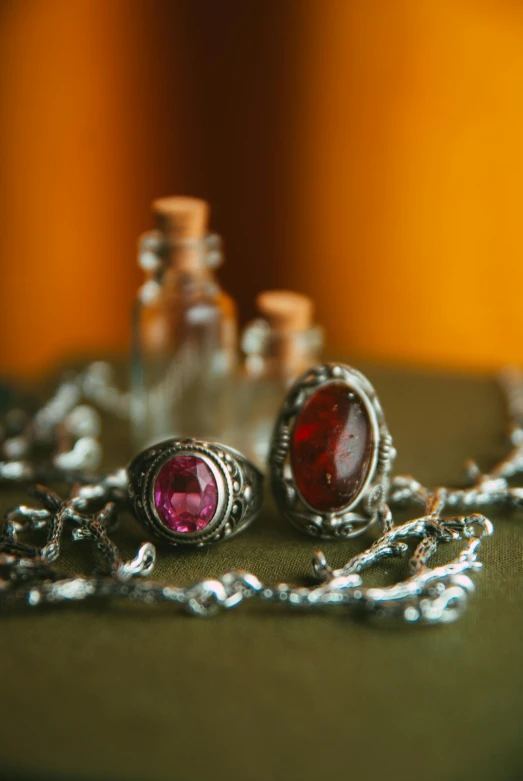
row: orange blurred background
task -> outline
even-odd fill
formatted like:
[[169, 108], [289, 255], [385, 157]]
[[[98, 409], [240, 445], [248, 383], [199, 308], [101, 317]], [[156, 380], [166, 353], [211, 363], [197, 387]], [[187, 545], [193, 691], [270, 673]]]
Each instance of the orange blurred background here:
[[135, 260], [137, 235], [152, 225], [148, 206], [154, 197], [174, 193], [197, 195], [211, 200], [213, 228], [224, 235], [227, 261], [220, 275], [225, 287], [239, 300], [243, 320], [253, 315], [253, 298], [260, 289], [283, 285], [312, 295], [332, 346], [356, 357], [453, 367], [493, 367], [509, 361], [523, 362], [523, 229], [523, 4], [511, 0], [222, 0], [4, 0], [0, 4], [0, 182], [1, 230], [0, 344], [2, 372], [37, 373], [64, 358], [126, 349], [129, 337], [129, 309], [140, 279]]

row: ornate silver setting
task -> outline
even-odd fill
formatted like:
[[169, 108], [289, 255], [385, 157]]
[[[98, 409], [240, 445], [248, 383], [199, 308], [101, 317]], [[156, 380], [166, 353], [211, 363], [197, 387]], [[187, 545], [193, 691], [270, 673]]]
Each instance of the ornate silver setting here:
[[[261, 506], [263, 491], [263, 474], [237, 451], [224, 445], [190, 439], [171, 439], [148, 448], [138, 455], [128, 467], [128, 485], [129, 495], [136, 517], [157, 539], [170, 546], [203, 546], [232, 536], [243, 530], [253, 521]], [[175, 532], [164, 525], [157, 512], [154, 500], [154, 484], [161, 467], [175, 456], [195, 456], [201, 459], [210, 469], [216, 483], [218, 495], [216, 510], [209, 524], [200, 532]]]
[[[269, 460], [273, 493], [280, 509], [299, 530], [307, 534], [325, 539], [348, 539], [365, 532], [380, 516], [385, 516], [390, 471], [396, 454], [380, 403], [374, 388], [362, 373], [346, 365], [333, 363], [320, 365], [309, 370], [298, 379], [289, 392], [282, 406], [274, 431]], [[371, 426], [372, 450], [369, 469], [365, 480], [357, 494], [349, 504], [334, 512], [322, 512], [311, 506], [301, 494], [294, 477], [291, 459], [291, 443], [295, 423], [306, 402], [318, 389], [332, 383], [344, 383], [363, 403]]]

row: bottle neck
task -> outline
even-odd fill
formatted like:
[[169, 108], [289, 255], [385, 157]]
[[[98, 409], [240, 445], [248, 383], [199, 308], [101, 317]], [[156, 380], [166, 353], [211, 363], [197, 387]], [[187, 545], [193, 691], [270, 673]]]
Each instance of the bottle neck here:
[[270, 340], [264, 357], [266, 374], [282, 380], [290, 380], [302, 373], [307, 368], [317, 362], [318, 346], [309, 331], [303, 332], [281, 332], [273, 334]]
[[149, 231], [141, 237], [139, 248], [139, 264], [145, 272], [148, 279], [153, 279], [162, 288], [175, 288], [192, 291], [212, 287], [218, 287], [213, 270], [221, 263], [222, 258], [220, 237], [212, 235], [196, 239], [172, 239], [158, 231]]
[[323, 332], [319, 326], [313, 326], [306, 330], [300, 331], [281, 331], [272, 329], [266, 321], [258, 320], [248, 325], [244, 332], [243, 343], [243, 349], [246, 356], [245, 366], [247, 374], [254, 378], [259, 377], [278, 379], [285, 381], [291, 380], [317, 362], [323, 345]]
[[207, 259], [207, 247], [205, 239], [197, 239], [173, 240], [165, 239], [162, 248], [163, 261], [166, 273], [171, 272], [181, 277], [198, 277], [208, 272]]
[[180, 247], [170, 247], [164, 256], [164, 265], [161, 285], [165, 288], [175, 288], [185, 290], [198, 290], [217, 284], [213, 270], [206, 265], [204, 253], [199, 249]]

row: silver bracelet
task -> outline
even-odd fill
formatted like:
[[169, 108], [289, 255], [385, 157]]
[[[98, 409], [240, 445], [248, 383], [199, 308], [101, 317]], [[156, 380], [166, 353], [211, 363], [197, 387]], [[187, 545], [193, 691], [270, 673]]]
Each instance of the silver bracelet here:
[[[0, 464], [0, 481], [9, 485], [26, 481], [57, 480], [73, 484], [66, 499], [39, 485], [30, 490], [41, 507], [18, 506], [7, 513], [0, 540], [0, 605], [39, 606], [109, 598], [154, 603], [175, 603], [191, 614], [209, 616], [252, 599], [285, 604], [292, 608], [316, 610], [334, 606], [345, 607], [380, 617], [399, 617], [409, 623], [446, 623], [459, 618], [474, 588], [469, 574], [482, 567], [477, 555], [483, 538], [493, 533], [492, 523], [480, 512], [489, 505], [508, 508], [523, 506], [523, 487], [510, 487], [508, 480], [523, 471], [523, 375], [515, 369], [503, 375], [501, 383], [506, 395], [512, 451], [486, 475], [470, 462], [467, 468], [469, 484], [460, 489], [424, 487], [411, 476], [392, 476], [387, 493], [363, 508], [368, 518], [381, 525], [381, 535], [371, 546], [348, 561], [343, 567], [333, 570], [321, 551], [313, 556], [313, 587], [261, 583], [255, 575], [238, 570], [182, 588], [150, 580], [157, 552], [151, 542], [143, 543], [133, 559], [125, 560], [110, 537], [118, 522], [118, 508], [128, 506], [131, 494], [127, 469], [120, 469], [100, 477], [93, 474], [94, 452], [100, 454], [94, 411], [86, 402], [125, 417], [126, 397], [114, 387], [106, 371], [100, 364], [64, 381], [52, 399], [29, 420], [21, 433], [4, 438], [4, 453], [13, 455]], [[65, 530], [72, 530], [72, 539], [90, 541], [98, 550], [104, 566], [100, 575], [64, 574], [55, 567]], [[410, 541], [417, 543], [410, 559], [410, 576], [402, 582], [384, 588], [364, 587], [361, 573], [386, 557], [408, 556]], [[462, 551], [447, 564], [431, 568], [428, 563], [441, 544], [460, 539], [463, 543]], [[391, 507], [422, 507], [422, 516], [396, 526], [393, 522]], [[42, 429], [53, 446], [48, 464], [31, 460], [32, 447], [41, 443]], [[45, 530], [47, 542], [41, 549], [22, 542], [25, 531]], [[66, 449], [57, 434], [69, 421], [70, 440]]]

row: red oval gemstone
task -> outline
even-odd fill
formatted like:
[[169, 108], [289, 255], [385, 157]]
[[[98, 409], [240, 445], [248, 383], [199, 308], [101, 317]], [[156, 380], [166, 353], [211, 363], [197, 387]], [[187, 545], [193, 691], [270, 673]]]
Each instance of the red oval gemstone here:
[[365, 483], [372, 460], [373, 444], [372, 428], [368, 413], [361, 398], [344, 383], [334, 382], [323, 386], [313, 393], [304, 405], [295, 422], [291, 450], [291, 464], [297, 486], [302, 496], [311, 507], [318, 511], [335, 512], [352, 503]]
[[174, 457], [163, 464], [156, 477], [154, 485], [154, 498], [156, 510], [163, 524], [170, 529], [179, 533], [193, 533], [204, 529], [214, 517], [218, 500], [218, 491], [216, 481], [210, 468], [204, 460], [196, 456], [183, 455]]

